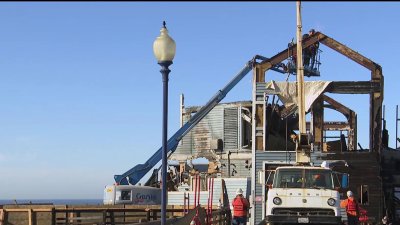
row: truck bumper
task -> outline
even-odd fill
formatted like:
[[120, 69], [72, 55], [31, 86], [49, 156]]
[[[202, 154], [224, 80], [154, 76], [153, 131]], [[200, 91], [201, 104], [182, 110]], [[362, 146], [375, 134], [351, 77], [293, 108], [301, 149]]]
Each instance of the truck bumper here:
[[263, 224], [341, 224], [341, 216], [296, 216], [276, 215], [269, 215], [271, 216], [266, 216], [266, 217]]

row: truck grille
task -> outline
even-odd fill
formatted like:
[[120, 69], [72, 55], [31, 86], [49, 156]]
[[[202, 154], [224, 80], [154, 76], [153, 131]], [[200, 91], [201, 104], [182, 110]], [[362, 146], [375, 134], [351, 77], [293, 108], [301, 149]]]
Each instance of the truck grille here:
[[272, 212], [273, 215], [278, 215], [297, 216], [335, 216], [334, 210], [330, 209], [310, 208], [274, 208]]

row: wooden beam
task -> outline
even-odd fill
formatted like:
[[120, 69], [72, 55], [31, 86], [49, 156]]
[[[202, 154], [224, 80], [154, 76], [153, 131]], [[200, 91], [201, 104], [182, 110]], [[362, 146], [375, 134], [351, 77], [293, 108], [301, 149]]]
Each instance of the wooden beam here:
[[[381, 70], [381, 66], [369, 59], [364, 56], [341, 43], [326, 35], [320, 32], [316, 32], [316, 33], [306, 38], [302, 42], [302, 48], [304, 49], [317, 42], [319, 42], [336, 51], [349, 58], [355, 62], [363, 66], [371, 71]], [[274, 56], [264, 61], [260, 62], [259, 66], [264, 72], [269, 69], [287, 59], [291, 56], [296, 55], [295, 49], [297, 48], [297, 44], [295, 44], [285, 49]], [[380, 79], [379, 74], [376, 78]]]
[[[295, 44], [291, 46], [272, 57], [259, 63], [259, 66], [263, 71], [264, 72], [269, 69], [287, 59], [291, 56], [296, 55], [296, 52], [297, 44]], [[310, 36], [302, 41], [302, 49], [306, 48], [315, 43], [319, 41], [319, 36], [320, 32], [318, 32], [313, 35]]]
[[[350, 129], [350, 125], [346, 122], [338, 121], [328, 121], [323, 123], [323, 130], [332, 131], [348, 131]], [[307, 122], [306, 125], [307, 129], [310, 129], [310, 122]], [[315, 140], [317, 140], [316, 138]]]
[[322, 33], [318, 33], [320, 43], [321, 43], [334, 50], [349, 58], [355, 62], [363, 66], [373, 72], [376, 68], [380, 68], [380, 66], [371, 60], [367, 58], [355, 51], [343, 44], [326, 35]]
[[[318, 146], [318, 149], [322, 150], [323, 144], [323, 138], [324, 122], [323, 124], [324, 118], [324, 116], [323, 99], [321, 95], [314, 103], [312, 107], [312, 125], [313, 123], [312, 129], [314, 137], [314, 146]], [[310, 130], [309, 127], [308, 130]]]
[[350, 116], [349, 120], [350, 124], [350, 129], [348, 137], [348, 147], [349, 151], [356, 151], [357, 149], [357, 114], [353, 111], [352, 110]]
[[347, 107], [333, 99], [325, 95], [323, 95], [323, 100], [330, 104], [330, 106], [326, 106], [325, 104], [325, 107], [334, 109], [335, 110], [341, 113], [348, 119], [349, 119], [351, 110]]
[[382, 149], [381, 141], [382, 127], [382, 110], [383, 98], [384, 90], [383, 92], [384, 85], [384, 81], [381, 68], [379, 67], [371, 72], [371, 80], [375, 81], [375, 82], [380, 84], [380, 89], [375, 91], [370, 94], [370, 150], [375, 151], [380, 153]]
[[328, 86], [326, 90], [326, 92], [341, 94], [370, 94], [376, 92], [380, 92], [381, 88], [381, 86], [380, 82], [368, 81], [332, 81]]

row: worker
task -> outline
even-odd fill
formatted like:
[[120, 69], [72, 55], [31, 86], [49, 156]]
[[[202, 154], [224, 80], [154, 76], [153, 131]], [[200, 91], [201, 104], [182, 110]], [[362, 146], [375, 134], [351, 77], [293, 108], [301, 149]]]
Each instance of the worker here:
[[[308, 49], [308, 53], [310, 54], [310, 64], [311, 62], [310, 68], [312, 69], [314, 68], [315, 60], [316, 62], [316, 57], [319, 46], [319, 42], [318, 41], [310, 45], [307, 49]], [[315, 34], [315, 30], [314, 29], [310, 29], [308, 35], [310, 36], [314, 34]]]
[[341, 207], [346, 209], [346, 211], [348, 219], [348, 225], [358, 225], [359, 219], [359, 206], [356, 200], [355, 200], [353, 192], [349, 190], [348, 192], [347, 190], [347, 199], [341, 201], [340, 205]]
[[[303, 50], [303, 65], [307, 67], [309, 66], [311, 57], [312, 57], [311, 48], [309, 47], [304, 49]], [[308, 35], [310, 34], [303, 34], [302, 39], [303, 41], [310, 36]]]
[[245, 225], [247, 222], [247, 216], [249, 205], [249, 203], [247, 199], [243, 196], [243, 192], [241, 188], [238, 188], [236, 192], [236, 196], [233, 200], [232, 204], [234, 212], [233, 215], [233, 219], [232, 224], [235, 225]]
[[313, 185], [319, 187], [325, 187], [326, 185], [325, 181], [321, 175], [322, 174], [315, 174], [313, 177]]

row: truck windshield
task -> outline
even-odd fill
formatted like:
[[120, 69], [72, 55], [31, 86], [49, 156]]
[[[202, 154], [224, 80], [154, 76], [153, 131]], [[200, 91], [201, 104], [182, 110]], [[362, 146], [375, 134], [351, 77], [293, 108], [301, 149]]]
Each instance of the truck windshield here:
[[326, 189], [333, 189], [332, 174], [330, 170], [323, 169], [319, 169], [293, 168], [286, 168], [284, 169], [277, 169], [276, 172], [273, 184], [273, 188], [305, 188]]

